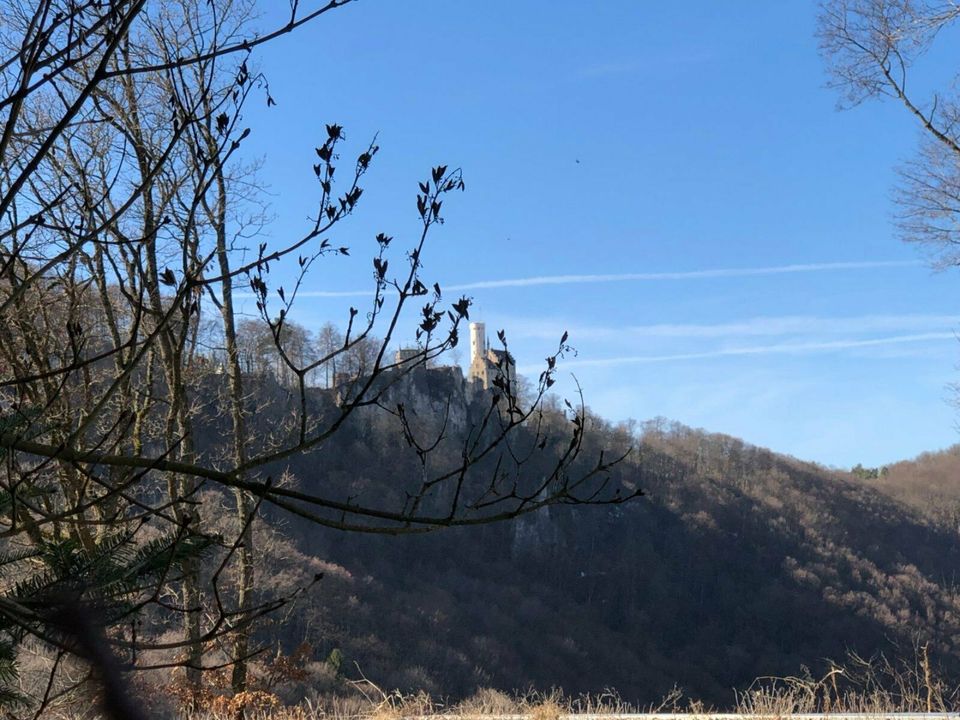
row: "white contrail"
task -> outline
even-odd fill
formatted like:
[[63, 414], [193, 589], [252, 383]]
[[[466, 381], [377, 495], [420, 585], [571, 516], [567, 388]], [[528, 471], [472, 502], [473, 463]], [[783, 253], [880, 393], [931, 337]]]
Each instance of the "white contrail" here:
[[[658, 355], [644, 355], [564, 361], [563, 368], [584, 367], [594, 367], [665, 362], [713, 358], [727, 356], [739, 356], [769, 354], [791, 354], [829, 351], [939, 340], [957, 340], [957, 334], [952, 332], [933, 332], [928, 333], [892, 336], [881, 338], [794, 343], [728, 348], [702, 352]], [[518, 370], [527, 373], [538, 371], [541, 367], [532, 365]]]
[[509, 328], [510, 338], [556, 339], [566, 330], [575, 344], [587, 341], [621, 341], [640, 337], [709, 339], [718, 338], [800, 335], [836, 335], [916, 332], [953, 329], [960, 326], [960, 316], [933, 314], [902, 314], [898, 315], [870, 315], [838, 317], [803, 316], [797, 315], [756, 317], [712, 324], [692, 323], [663, 323], [644, 325], [601, 326], [564, 323], [553, 319], [507, 317], [498, 321], [498, 326]]
[[869, 269], [922, 265], [921, 261], [864, 261], [853, 262], [797, 264], [780, 266], [745, 268], [725, 268], [691, 271], [671, 272], [542, 276], [512, 279], [481, 281], [447, 287], [451, 290], [460, 290], [562, 284], [597, 283], [699, 279], [754, 276], [829, 271]]
[[[659, 281], [740, 277], [832, 271], [859, 270], [917, 266], [924, 263], [919, 260], [899, 261], [866, 261], [798, 264], [765, 267], [723, 268], [689, 271], [609, 274], [576, 274], [537, 276], [521, 278], [487, 280], [443, 286], [443, 290], [452, 291], [509, 288], [548, 285], [567, 285], [572, 284]], [[297, 295], [305, 297], [350, 297], [373, 296], [372, 290], [351, 290], [347, 291], [302, 291]]]

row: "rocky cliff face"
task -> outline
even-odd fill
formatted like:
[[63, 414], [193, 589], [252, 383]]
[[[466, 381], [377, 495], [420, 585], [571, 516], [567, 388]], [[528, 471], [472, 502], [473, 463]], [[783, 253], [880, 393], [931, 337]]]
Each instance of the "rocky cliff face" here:
[[422, 422], [434, 424], [438, 421], [446, 420], [451, 431], [459, 433], [467, 430], [469, 407], [478, 400], [478, 391], [476, 384], [468, 381], [458, 366], [443, 366], [432, 368], [419, 366], [390, 385], [384, 396], [385, 403], [394, 404], [403, 403], [409, 416]]

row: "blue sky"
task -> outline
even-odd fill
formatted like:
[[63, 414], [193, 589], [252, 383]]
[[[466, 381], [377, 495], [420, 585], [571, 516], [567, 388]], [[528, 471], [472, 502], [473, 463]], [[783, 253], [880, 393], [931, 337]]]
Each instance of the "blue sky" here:
[[308, 279], [295, 318], [313, 329], [329, 319], [343, 325], [349, 303], [363, 303], [363, 296], [328, 296], [368, 289], [376, 232], [396, 236], [397, 263], [416, 237], [415, 185], [438, 163], [463, 168], [467, 191], [446, 200], [446, 222], [428, 242], [425, 279], [473, 296], [473, 317], [506, 332], [521, 369], [532, 375], [566, 329], [578, 353], [564, 364], [562, 388], [571, 393], [574, 373], [592, 409], [612, 420], [663, 416], [828, 465], [881, 464], [956, 443], [958, 417], [948, 385], [960, 379], [956, 271], [933, 273], [920, 249], [898, 242], [892, 223], [894, 168], [913, 154], [919, 135], [909, 117], [893, 104], [875, 103], [838, 113], [814, 40], [814, 2], [671, 3], [489, 0], [474, 2], [361, 0], [256, 55], [278, 105], [269, 111], [258, 102], [245, 118], [253, 129], [245, 151], [261, 159], [274, 220], [265, 233], [278, 243], [304, 228], [318, 193], [310, 167], [327, 122], [340, 123], [357, 154], [375, 133], [381, 146], [357, 212], [330, 239], [353, 249], [352, 257], [326, 260]]

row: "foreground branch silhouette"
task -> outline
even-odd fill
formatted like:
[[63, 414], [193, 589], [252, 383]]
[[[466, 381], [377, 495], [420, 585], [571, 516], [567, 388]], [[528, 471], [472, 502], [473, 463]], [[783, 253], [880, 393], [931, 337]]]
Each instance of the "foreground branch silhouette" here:
[[[606, 472], [619, 458], [582, 458], [585, 409], [570, 403], [561, 427], [543, 405], [567, 346], [566, 334], [550, 354], [530, 396], [524, 399], [507, 372], [474, 405], [466, 431], [418, 428], [391, 393], [407, 379], [457, 345], [470, 298], [445, 299], [440, 282], [424, 276], [422, 259], [448, 196], [465, 188], [460, 170], [436, 165], [415, 192], [420, 234], [406, 243], [382, 232], [372, 239], [372, 295], [367, 309], [349, 308], [342, 337], [319, 353], [303, 353], [292, 317], [301, 282], [316, 265], [350, 253], [329, 236], [359, 208], [365, 175], [378, 154], [375, 141], [349, 150], [345, 130], [334, 122], [320, 127], [316, 147], [305, 149], [304, 180], [317, 184], [313, 219], [294, 240], [246, 248], [266, 221], [255, 168], [242, 159], [243, 142], [255, 129], [243, 125], [243, 109], [251, 100], [275, 105], [267, 80], [255, 70], [254, 49], [291, 31], [322, 32], [316, 21], [350, 0], [314, 5], [294, 1], [283, 24], [257, 33], [252, 20], [256, 6], [245, 0], [43, 0], [33, 3], [2, 2], [0, 180], [0, 531], [3, 540], [5, 589], [0, 618], [8, 658], [28, 639], [68, 654], [75, 648], [51, 632], [50, 597], [70, 597], [78, 608], [95, 607], [113, 651], [130, 658], [123, 669], [180, 665], [196, 687], [215, 641], [232, 637], [233, 690], [244, 691], [252, 628], [258, 618], [290, 601], [292, 597], [255, 598], [254, 527], [262, 508], [272, 507], [332, 529], [398, 535], [506, 520], [552, 505], [621, 503], [640, 493], [611, 485]], [[391, 420], [422, 467], [418, 477], [396, 477], [397, 503], [311, 477], [284, 478], [284, 463], [318, 453], [359, 414], [375, 412]], [[263, 420], [281, 385], [245, 371], [238, 295], [249, 292], [282, 381], [283, 410]], [[232, 503], [230, 530], [213, 529], [207, 516], [211, 496]], [[339, 365], [336, 392], [317, 390], [310, 379]], [[390, 348], [412, 340], [417, 351], [394, 357]], [[269, 272], [280, 267], [293, 281], [277, 285]], [[160, 637], [176, 623], [183, 627], [179, 640]], [[365, 363], [346, 362], [363, 349]]]

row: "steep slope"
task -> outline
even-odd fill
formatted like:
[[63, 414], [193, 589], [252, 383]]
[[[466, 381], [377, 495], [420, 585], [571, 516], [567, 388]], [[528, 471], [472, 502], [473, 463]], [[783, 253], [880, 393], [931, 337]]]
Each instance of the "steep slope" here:
[[[805, 664], [818, 673], [827, 658], [842, 660], [847, 653], [909, 655], [915, 643], [929, 641], [933, 657], [950, 672], [960, 669], [960, 604], [952, 584], [960, 555], [954, 532], [866, 481], [744, 444], [736, 439], [654, 422], [637, 431], [592, 420], [592, 451], [635, 445], [635, 452], [615, 469], [617, 480], [641, 485], [648, 495], [626, 506], [552, 509], [513, 523], [398, 538], [346, 535], [285, 518], [280, 526], [302, 554], [331, 569], [315, 595], [264, 633], [263, 638], [291, 647], [308, 640], [318, 659], [339, 648], [350, 670], [355, 664], [380, 685], [460, 697], [487, 685], [504, 689], [561, 687], [575, 693], [615, 688], [630, 702], [653, 703], [678, 684], [691, 696], [724, 706], [758, 675], [794, 674]], [[391, 496], [406, 474], [417, 471], [395, 429], [374, 417], [357, 417], [318, 454], [284, 466], [308, 490], [313, 483], [338, 484], [346, 493]], [[418, 399], [428, 413], [430, 399]]]

